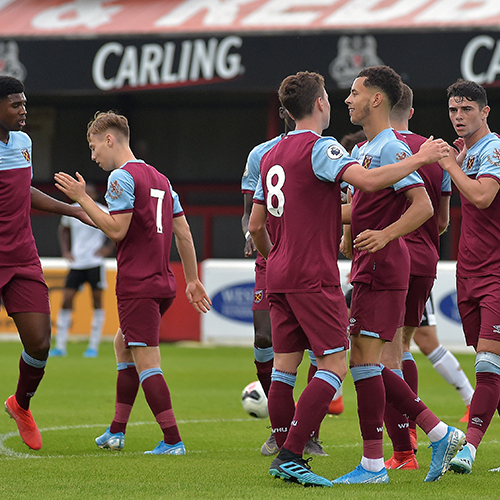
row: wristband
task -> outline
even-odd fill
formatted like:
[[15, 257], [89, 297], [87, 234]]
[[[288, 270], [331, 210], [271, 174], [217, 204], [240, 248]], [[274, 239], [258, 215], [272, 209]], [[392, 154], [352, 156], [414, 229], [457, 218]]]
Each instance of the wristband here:
[[248, 240], [251, 236], [250, 230], [249, 232], [248, 230], [245, 234], [245, 239]]

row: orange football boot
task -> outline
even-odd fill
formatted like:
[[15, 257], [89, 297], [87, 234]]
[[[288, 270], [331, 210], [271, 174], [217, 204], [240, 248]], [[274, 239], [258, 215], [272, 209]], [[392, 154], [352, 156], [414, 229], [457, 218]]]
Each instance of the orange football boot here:
[[25, 410], [19, 406], [14, 394], [5, 401], [5, 410], [16, 423], [21, 437], [24, 443], [33, 450], [39, 450], [42, 446], [42, 438], [39, 430], [33, 418], [30, 410]]

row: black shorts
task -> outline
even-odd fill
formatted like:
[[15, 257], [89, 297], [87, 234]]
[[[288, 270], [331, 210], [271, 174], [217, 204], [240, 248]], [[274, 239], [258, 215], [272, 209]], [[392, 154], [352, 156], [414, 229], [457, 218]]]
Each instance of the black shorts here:
[[100, 266], [88, 269], [71, 269], [67, 276], [66, 281], [65, 288], [76, 290], [80, 290], [84, 283], [89, 283], [93, 291], [94, 290], [102, 290], [106, 288], [105, 275], [105, 266]]

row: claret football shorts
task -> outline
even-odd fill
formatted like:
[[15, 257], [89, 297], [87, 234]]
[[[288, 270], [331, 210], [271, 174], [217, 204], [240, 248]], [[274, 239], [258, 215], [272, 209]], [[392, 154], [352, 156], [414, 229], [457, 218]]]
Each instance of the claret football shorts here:
[[273, 336], [273, 351], [279, 353], [291, 353], [311, 349], [316, 357], [348, 349], [347, 324], [347, 306], [340, 286], [337, 287], [326, 287], [317, 292], [307, 293], [289, 293], [269, 294], [270, 308], [270, 314]]
[[43, 276], [41, 265], [35, 263], [34, 265], [13, 267], [0, 267], [0, 289], [1, 297], [8, 315], [24, 312], [32, 312], [46, 314], [50, 314], [50, 306], [48, 289]]
[[353, 284], [353, 290], [351, 306], [351, 315], [349, 329], [350, 335], [357, 335], [361, 334], [378, 338], [387, 341], [392, 341], [398, 327], [404, 326], [403, 324], [405, 308], [405, 302], [407, 290], [372, 290], [369, 284], [357, 282]]
[[120, 326], [124, 337], [126, 347], [135, 346], [143, 346], [154, 347], [159, 345], [159, 331], [161, 318], [173, 303], [174, 298], [138, 298], [134, 299], [118, 299], [117, 303]]

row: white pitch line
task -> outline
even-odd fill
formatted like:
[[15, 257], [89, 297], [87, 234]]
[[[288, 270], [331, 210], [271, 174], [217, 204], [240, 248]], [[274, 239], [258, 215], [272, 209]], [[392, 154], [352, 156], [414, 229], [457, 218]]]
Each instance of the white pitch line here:
[[[19, 437], [18, 431], [14, 431], [0, 435], [0, 460], [11, 459], [61, 459], [88, 457], [103, 457], [102, 452], [67, 455], [37, 455], [33, 453], [25, 453], [17, 452], [5, 446], [4, 442], [13, 437]], [[258, 423], [263, 421], [258, 419], [253, 419], [244, 418], [240, 419], [210, 419], [188, 420], [177, 420], [178, 424], [241, 422], [247, 423], [252, 422]], [[48, 432], [78, 429], [103, 428], [108, 424], [81, 424], [83, 425], [49, 427], [40, 429], [40, 432]], [[330, 450], [345, 448], [353, 448], [362, 446], [360, 442], [349, 444], [341, 444], [326, 446], [324, 448]], [[110, 452], [108, 456], [117, 457], [121, 455], [142, 455], [144, 452], [126, 452], [122, 451], [119, 453]], [[156, 421], [149, 421], [147, 422], [130, 422], [127, 426], [157, 425]], [[481, 445], [500, 444], [499, 440], [490, 440], [488, 441], [482, 441]], [[189, 450], [189, 453], [205, 453], [205, 450]], [[429, 442], [418, 442], [418, 446], [427, 446]], [[385, 441], [384, 446], [391, 446], [391, 443]]]
[[[61, 458], [90, 457], [97, 457], [102, 456], [102, 453], [90, 454], [68, 455], [37, 455], [33, 453], [29, 453], [17, 452], [5, 446], [4, 442], [13, 437], [19, 437], [18, 431], [14, 431], [0, 435], [0, 459], [20, 459]], [[245, 418], [241, 419], [211, 419], [189, 420], [177, 420], [177, 424], [217, 423], [232, 422], [259, 422], [259, 419], [252, 419]], [[105, 428], [108, 424], [83, 424], [81, 425], [49, 427], [40, 429], [41, 433], [46, 432], [72, 430], [75, 429]], [[130, 422], [127, 426], [157, 425], [156, 421], [149, 421], [147, 422]], [[121, 452], [120, 455], [128, 455], [143, 454], [143, 452]], [[118, 454], [111, 454], [111, 456], [118, 456]], [[191, 454], [194, 451], [190, 450]]]

